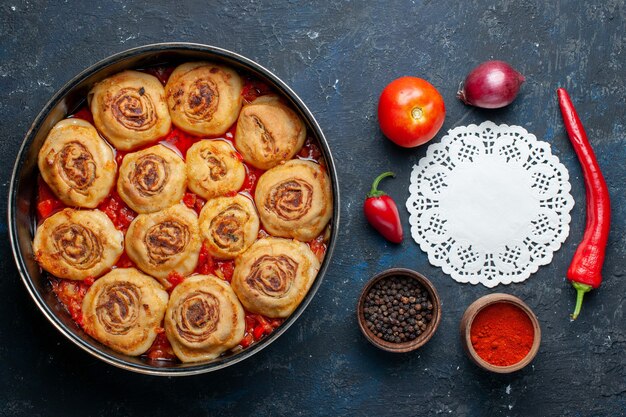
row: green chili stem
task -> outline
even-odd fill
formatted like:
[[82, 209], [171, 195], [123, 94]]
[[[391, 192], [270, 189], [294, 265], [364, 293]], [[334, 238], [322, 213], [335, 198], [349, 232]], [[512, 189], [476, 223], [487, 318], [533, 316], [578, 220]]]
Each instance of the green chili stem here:
[[386, 194], [383, 192], [378, 190], [377, 188], [382, 179], [386, 178], [387, 177], [395, 177], [395, 173], [388, 171], [390, 172], [385, 172], [381, 174], [375, 179], [373, 183], [370, 191], [367, 197], [379, 197]]
[[575, 310], [571, 315], [571, 319], [574, 320], [577, 318], [581, 311], [584, 294], [592, 290], [592, 287], [589, 285], [577, 282], [572, 282], [573, 287], [577, 290], [577, 296]]

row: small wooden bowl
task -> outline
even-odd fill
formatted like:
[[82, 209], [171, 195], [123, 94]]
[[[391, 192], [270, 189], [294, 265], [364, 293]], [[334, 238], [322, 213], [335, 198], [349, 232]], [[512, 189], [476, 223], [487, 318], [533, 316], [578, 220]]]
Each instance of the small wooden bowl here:
[[[517, 297], [508, 294], [500, 293], [494, 293], [482, 297], [473, 302], [466, 310], [460, 322], [460, 333], [463, 346], [470, 359], [481, 368], [491, 372], [503, 374], [515, 372], [523, 368], [533, 360], [538, 351], [541, 339], [541, 331], [538, 320], [530, 307]], [[519, 308], [527, 314], [533, 326], [534, 332], [534, 338], [533, 343], [529, 352], [522, 360], [515, 364], [508, 366], [497, 366], [489, 363], [480, 357], [475, 351], [471, 342], [470, 330], [474, 319], [481, 310], [489, 305], [497, 304], [498, 303], [509, 303]]]
[[[413, 351], [419, 348], [428, 342], [437, 330], [441, 319], [441, 304], [440, 299], [436, 290], [432, 283], [425, 277], [416, 271], [402, 268], [393, 268], [384, 271], [373, 277], [365, 286], [362, 291], [357, 304], [357, 315], [359, 327], [366, 338], [370, 343], [379, 348], [388, 352], [401, 353]], [[429, 297], [433, 306], [432, 312], [433, 318], [428, 324], [426, 330], [421, 333], [416, 339], [406, 342], [394, 343], [383, 340], [374, 334], [365, 324], [364, 305], [366, 297], [372, 287], [379, 281], [393, 276], [402, 276], [414, 279], [429, 293]]]

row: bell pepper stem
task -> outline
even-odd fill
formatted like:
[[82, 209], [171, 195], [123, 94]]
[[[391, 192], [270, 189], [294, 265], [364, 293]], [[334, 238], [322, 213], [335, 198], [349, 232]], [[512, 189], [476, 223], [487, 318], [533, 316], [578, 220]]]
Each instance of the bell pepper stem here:
[[592, 286], [585, 284], [577, 282], [572, 282], [573, 287], [577, 292], [576, 304], [574, 312], [570, 315], [572, 320], [576, 320], [581, 311], [584, 294], [592, 290]]
[[395, 173], [391, 172], [385, 172], [376, 177], [376, 178], [373, 183], [370, 191], [367, 196], [368, 198], [373, 197], [379, 197], [386, 194], [382, 191], [379, 191], [377, 188], [382, 179], [389, 177], [395, 177]]

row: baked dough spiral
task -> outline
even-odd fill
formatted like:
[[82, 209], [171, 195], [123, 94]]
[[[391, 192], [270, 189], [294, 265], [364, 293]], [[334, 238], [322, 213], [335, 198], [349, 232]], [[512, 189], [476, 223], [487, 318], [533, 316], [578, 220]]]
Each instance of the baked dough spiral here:
[[171, 120], [165, 100], [165, 91], [160, 81], [155, 77], [149, 74], [137, 71], [127, 70], [112, 76], [96, 84], [88, 95], [89, 102], [95, 125], [102, 134], [119, 150], [130, 150], [155, 141], [168, 133], [171, 127]]
[[42, 177], [57, 197], [66, 205], [90, 208], [95, 208], [109, 193], [115, 181], [116, 165], [112, 149], [99, 135], [93, 125], [81, 119], [66, 119], [57, 123], [51, 130], [38, 155], [38, 166]]
[[245, 167], [230, 144], [221, 140], [202, 140], [189, 147], [186, 156], [186, 163], [189, 188], [195, 193], [206, 199], [238, 191], [244, 183], [246, 172]]
[[125, 155], [121, 165], [117, 185], [117, 190], [121, 198], [134, 210], [139, 213], [149, 213], [161, 210], [180, 202], [185, 192], [187, 181], [185, 163], [179, 155], [164, 145], [157, 145], [147, 149]]
[[250, 199], [240, 194], [233, 197], [220, 197], [206, 201], [199, 218], [201, 234], [212, 256], [219, 259], [232, 259], [242, 253], [256, 240], [259, 229], [259, 219], [253, 203]]
[[132, 356], [140, 355], [149, 349], [156, 337], [166, 310], [168, 299], [168, 294], [157, 281], [133, 268], [119, 268], [113, 270], [95, 282], [88, 290], [82, 302], [83, 326], [85, 331], [97, 340], [114, 350]]
[[190, 362], [214, 359], [227, 350], [237, 345], [245, 335], [245, 313], [241, 304], [230, 286], [222, 280], [212, 275], [196, 275], [186, 279], [174, 288], [171, 294], [164, 321], [166, 334], [177, 357], [184, 362]]
[[167, 100], [173, 123], [185, 132], [196, 135], [218, 136], [224, 134], [237, 119], [242, 103], [242, 95], [243, 83], [239, 75], [231, 68], [206, 62], [184, 63], [173, 71], [165, 88]]
[[329, 178], [319, 165], [311, 161], [291, 160], [264, 173], [259, 179], [255, 193], [255, 201], [262, 224], [269, 233], [276, 236], [289, 237], [304, 241], [310, 241], [319, 235], [327, 224], [332, 214], [332, 195]]
[[37, 228], [33, 242], [33, 250], [36, 260], [41, 267], [56, 277], [74, 280], [83, 280], [89, 277], [97, 277], [107, 271], [117, 262], [123, 251], [123, 233], [117, 230], [111, 220], [102, 212], [98, 210], [77, 210], [67, 208], [49, 217]]
[[306, 138], [306, 127], [298, 115], [275, 96], [262, 96], [242, 108], [238, 121], [235, 138], [236, 147], [243, 157], [245, 161], [259, 169], [268, 170], [283, 161], [291, 159], [302, 147]]
[[171, 285], [167, 279], [168, 275], [174, 271], [184, 276], [191, 274], [197, 265], [201, 244], [197, 216], [194, 211], [181, 204], [177, 204], [161, 211], [148, 214], [140, 214], [132, 222], [127, 232], [125, 240], [127, 256], [143, 271], [156, 278], [168, 289]]
[[320, 263], [307, 244], [293, 240], [270, 237], [256, 241], [249, 249], [236, 259], [234, 273], [231, 285], [244, 307], [249, 311], [273, 318], [286, 318], [296, 309], [307, 293], [313, 282], [320, 267]]

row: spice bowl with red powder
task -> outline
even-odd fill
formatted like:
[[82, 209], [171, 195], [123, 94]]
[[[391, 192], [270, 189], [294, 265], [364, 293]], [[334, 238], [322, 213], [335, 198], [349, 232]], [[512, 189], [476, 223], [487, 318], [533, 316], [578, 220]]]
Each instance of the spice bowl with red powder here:
[[460, 328], [462, 344], [470, 359], [480, 367], [486, 370], [497, 373], [509, 373], [517, 371], [523, 368], [531, 362], [537, 354], [541, 339], [541, 332], [538, 320], [528, 305], [518, 298], [508, 294], [496, 293], [481, 297], [469, 306], [461, 319]]

